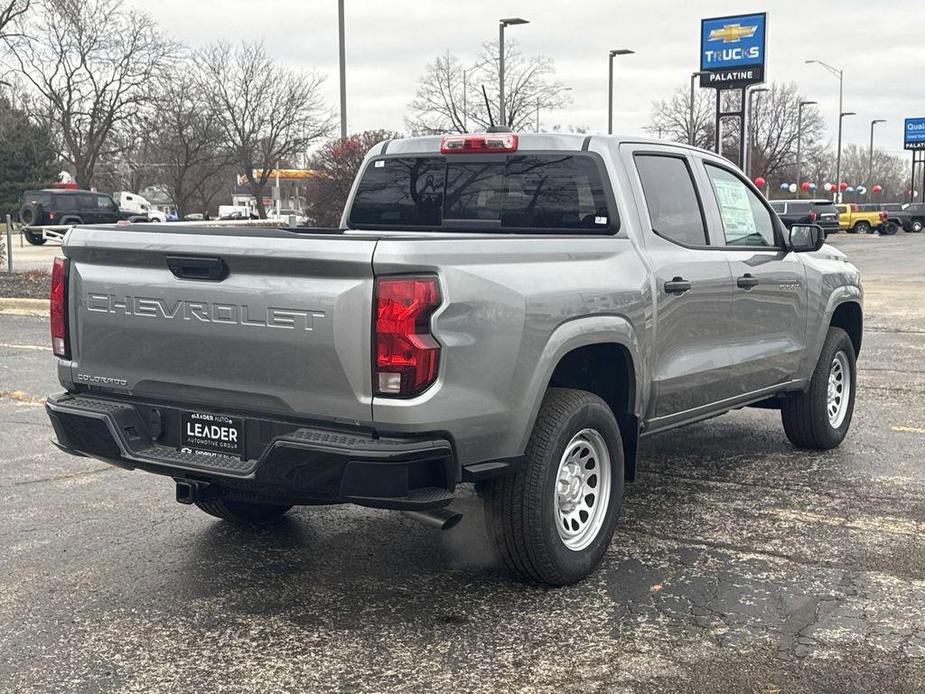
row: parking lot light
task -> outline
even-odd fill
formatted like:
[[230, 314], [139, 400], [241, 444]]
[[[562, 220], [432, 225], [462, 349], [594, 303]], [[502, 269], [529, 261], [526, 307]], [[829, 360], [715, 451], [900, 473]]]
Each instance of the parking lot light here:
[[866, 184], [867, 190], [867, 200], [870, 201], [871, 191], [872, 171], [873, 155], [874, 133], [875, 125], [879, 123], [885, 123], [886, 119], [873, 119], [870, 124], [870, 141], [869, 158], [868, 175]]
[[504, 42], [504, 34], [506, 26], [512, 26], [526, 24], [530, 21], [517, 17], [513, 18], [504, 18], [499, 20], [499, 118], [498, 125], [502, 126], [506, 126], [505, 111], [505, 89], [504, 85], [505, 73], [504, 53], [505, 49]]
[[837, 186], [834, 201], [841, 202], [841, 191], [837, 188], [840, 183], [840, 173], [842, 145], [842, 120], [845, 115], [850, 115], [843, 113], [843, 96], [844, 72], [842, 69], [836, 68], [822, 61], [814, 59], [804, 61], [807, 64], [818, 64], [833, 75], [839, 79], [839, 117], [837, 143], [836, 170], [836, 176]]
[[632, 55], [635, 51], [628, 49], [623, 48], [619, 49], [614, 49], [610, 50], [609, 55], [608, 92], [608, 134], [613, 134], [613, 60], [615, 56]]
[[802, 194], [801, 167], [802, 124], [802, 114], [804, 107], [812, 105], [817, 105], [817, 101], [801, 101], [798, 108], [797, 150], [796, 155], [796, 181], [798, 188], [797, 197], [800, 198]]

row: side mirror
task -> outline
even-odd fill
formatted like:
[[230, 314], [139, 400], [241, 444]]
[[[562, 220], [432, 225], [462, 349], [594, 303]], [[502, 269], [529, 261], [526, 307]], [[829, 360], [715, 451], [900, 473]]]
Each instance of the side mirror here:
[[819, 225], [811, 224], [796, 224], [791, 227], [789, 234], [789, 244], [791, 249], [795, 252], [812, 252], [821, 249], [825, 241], [825, 234], [823, 230]]

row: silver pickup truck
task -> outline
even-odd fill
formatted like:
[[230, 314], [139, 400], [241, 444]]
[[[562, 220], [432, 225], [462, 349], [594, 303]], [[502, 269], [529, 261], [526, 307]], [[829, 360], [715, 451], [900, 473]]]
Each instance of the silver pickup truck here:
[[349, 503], [411, 512], [421, 519], [447, 524], [457, 519], [448, 508], [460, 484], [474, 483], [485, 504], [489, 530], [504, 564], [528, 580], [557, 586], [582, 579], [598, 565], [616, 529], [625, 481], [633, 479], [639, 438], [746, 406], [779, 409], [789, 441], [802, 448], [829, 449], [841, 443], [850, 425], [855, 395], [855, 359], [862, 341], [862, 292], [858, 270], [811, 225], [784, 226], [757, 189], [724, 159], [705, 151], [639, 138], [498, 133], [384, 141], [369, 152], [353, 187], [339, 229], [255, 229], [153, 225], [72, 228], [54, 268], [51, 308], [52, 340], [64, 393], [48, 398], [47, 407], [60, 449], [175, 478], [178, 499], [231, 522], [269, 523], [295, 505]]

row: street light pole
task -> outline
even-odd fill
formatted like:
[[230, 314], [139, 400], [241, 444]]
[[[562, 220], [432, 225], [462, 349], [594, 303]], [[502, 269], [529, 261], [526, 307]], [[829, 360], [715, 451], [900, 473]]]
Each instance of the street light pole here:
[[887, 122], [883, 119], [873, 119], [870, 124], [870, 140], [869, 159], [867, 183], [867, 200], [870, 201], [872, 182], [873, 147], [874, 141], [874, 128], [876, 124]]
[[843, 119], [848, 116], [853, 116], [858, 115], [854, 112], [841, 112], [839, 117], [838, 140], [838, 150], [836, 167], [837, 191], [837, 201], [842, 203], [842, 195], [840, 175], [841, 152], [843, 123]]
[[[748, 91], [748, 105], [746, 122], [748, 127], [748, 132], [743, 128], [741, 135], [744, 141], [748, 137], [751, 141], [751, 146], [742, 147], [746, 154], [745, 161], [743, 163], [743, 171], [750, 179], [753, 178], [752, 165], [752, 150], [757, 148], [757, 127], [754, 127], [754, 122], [757, 118], [752, 116], [757, 113], [757, 109], [760, 102], [760, 94], [771, 90], [765, 87], [756, 87]], [[757, 101], [753, 100], [754, 95], [758, 95]]]
[[690, 85], [689, 119], [689, 140], [688, 144], [692, 146], [696, 145], [695, 131], [695, 85], [696, 79], [705, 73], [698, 71], [691, 74]]
[[802, 113], [805, 106], [818, 104], [814, 101], [803, 101], [799, 103], [798, 112], [797, 148], [796, 157], [796, 181], [798, 188], [797, 197], [800, 198], [802, 193], [801, 170], [801, 157], [802, 135]]
[[635, 52], [629, 49], [614, 49], [609, 51], [609, 65], [608, 88], [608, 134], [613, 134], [613, 60], [616, 55], [629, 55]]
[[841, 203], [841, 191], [840, 187], [841, 181], [840, 171], [841, 161], [842, 123], [844, 115], [850, 115], [843, 112], [843, 81], [844, 73], [842, 69], [839, 69], [827, 64], [822, 61], [813, 59], [814, 60], [805, 60], [806, 64], [818, 64], [839, 79], [839, 108], [838, 141], [836, 163], [836, 193], [835, 200]]
[[340, 122], [341, 140], [347, 139], [346, 105], [345, 42], [344, 0], [338, 0], [339, 53], [340, 83]]
[[499, 19], [499, 118], [498, 125], [502, 126], [506, 126], [505, 109], [505, 52], [504, 35], [506, 26], [511, 26], [529, 23], [527, 19], [515, 18]]

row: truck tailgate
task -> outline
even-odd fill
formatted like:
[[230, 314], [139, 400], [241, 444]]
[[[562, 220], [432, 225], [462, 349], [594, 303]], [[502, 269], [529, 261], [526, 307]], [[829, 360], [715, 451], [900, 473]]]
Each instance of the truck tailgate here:
[[70, 261], [71, 378], [74, 383], [216, 410], [250, 411], [356, 423], [371, 423], [371, 305], [373, 289], [372, 260], [376, 239], [319, 234], [305, 235], [278, 230], [172, 229], [151, 226], [150, 230], [135, 227], [120, 229], [77, 228], [71, 231], [63, 248]]

